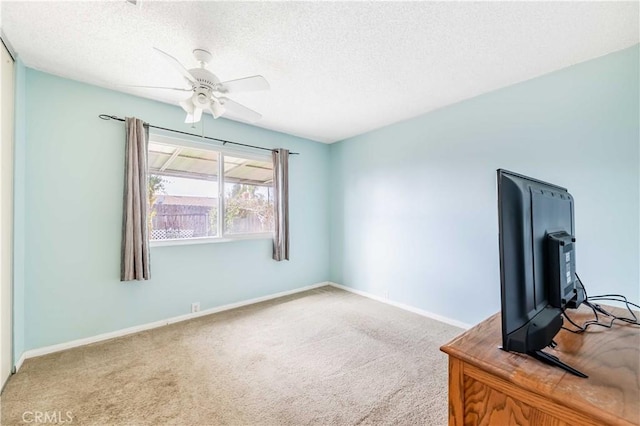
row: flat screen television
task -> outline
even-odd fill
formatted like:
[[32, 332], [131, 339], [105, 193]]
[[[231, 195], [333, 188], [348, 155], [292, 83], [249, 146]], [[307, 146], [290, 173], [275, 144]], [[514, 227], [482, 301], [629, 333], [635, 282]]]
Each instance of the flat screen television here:
[[575, 272], [574, 199], [565, 188], [508, 171], [497, 169], [498, 194], [502, 337], [502, 349], [527, 354], [549, 364], [555, 365], [581, 377], [588, 377], [564, 363], [555, 356], [543, 351], [547, 346], [555, 347], [554, 337], [562, 327], [562, 309], [577, 308], [584, 299], [584, 294], [577, 284]]

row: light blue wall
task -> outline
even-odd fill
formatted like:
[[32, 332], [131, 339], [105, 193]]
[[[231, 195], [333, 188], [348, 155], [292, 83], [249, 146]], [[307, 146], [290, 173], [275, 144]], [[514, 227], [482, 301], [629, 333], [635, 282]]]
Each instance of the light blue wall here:
[[26, 69], [19, 57], [16, 62], [15, 77], [15, 113], [14, 152], [14, 231], [13, 270], [13, 343], [14, 365], [25, 350], [24, 332], [25, 308], [25, 220], [25, 211], [26, 133], [26, 117], [25, 113], [26, 101]]
[[291, 261], [279, 262], [271, 260], [271, 240], [257, 240], [184, 246], [156, 247], [151, 249], [152, 279], [147, 282], [119, 282], [120, 239], [124, 150], [124, 123], [100, 120], [97, 116], [102, 113], [120, 116], [136, 116], [158, 126], [193, 131], [182, 122], [184, 114], [179, 107], [139, 98], [26, 69], [26, 179], [24, 191], [26, 218], [25, 350], [36, 348], [90, 336], [188, 313], [192, 302], [200, 302], [203, 309], [293, 289], [327, 280], [329, 259], [328, 176], [329, 146], [295, 137], [205, 115], [208, 136], [269, 147], [284, 147], [301, 153], [290, 160], [290, 193]]
[[332, 198], [331, 280], [358, 289], [400, 302], [467, 323], [475, 323], [500, 309], [496, 168], [505, 168], [567, 187], [576, 199], [577, 268], [590, 293], [620, 292], [637, 301], [640, 297], [639, 250], [639, 45], [535, 79], [465, 101], [331, 146]]
[[18, 65], [16, 149], [16, 282], [14, 308], [16, 359], [24, 351], [188, 313], [191, 302], [199, 301], [203, 309], [301, 287], [327, 279], [471, 324], [500, 309], [495, 168], [503, 167], [568, 187], [576, 199], [576, 229], [578, 240], [578, 268], [591, 293], [615, 291], [639, 300], [639, 165], [638, 46], [482, 96], [330, 146], [221, 119], [205, 118], [209, 135], [269, 147], [286, 147], [302, 153], [291, 160], [291, 197], [292, 261], [272, 262], [270, 240], [152, 248], [152, 281], [119, 283], [119, 271], [124, 125], [97, 119], [97, 114], [134, 115], [157, 125], [189, 131], [180, 108], [52, 76]]

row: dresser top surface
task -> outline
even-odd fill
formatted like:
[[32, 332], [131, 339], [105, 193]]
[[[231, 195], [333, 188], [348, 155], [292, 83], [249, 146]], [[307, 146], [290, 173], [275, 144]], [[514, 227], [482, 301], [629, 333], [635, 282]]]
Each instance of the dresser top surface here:
[[[527, 355], [503, 351], [501, 347], [502, 340], [500, 312], [459, 336], [440, 349], [446, 353], [529, 391], [539, 394], [569, 408], [587, 413], [599, 410], [625, 422], [640, 424], [640, 327], [616, 321], [611, 329], [591, 325], [585, 333], [576, 334], [561, 329], [554, 339], [559, 345], [554, 349], [547, 348], [543, 351], [556, 356], [565, 363], [588, 375], [587, 379], [577, 377], [557, 367], [549, 366]], [[592, 310], [583, 305], [576, 311], [567, 311], [570, 318], [579, 325], [594, 318]], [[630, 317], [626, 309], [604, 307], [616, 316]], [[565, 327], [571, 326], [565, 320]]]

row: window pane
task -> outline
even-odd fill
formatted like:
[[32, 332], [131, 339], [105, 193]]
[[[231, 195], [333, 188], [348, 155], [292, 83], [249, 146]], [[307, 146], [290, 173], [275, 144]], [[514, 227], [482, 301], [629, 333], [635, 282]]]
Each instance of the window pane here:
[[217, 167], [217, 152], [163, 144], [149, 143], [149, 214], [150, 240], [179, 239], [217, 236], [217, 194], [218, 190]]
[[268, 232], [273, 230], [274, 219], [273, 210], [273, 189], [272, 184], [273, 170], [271, 161], [254, 160], [225, 156], [224, 161], [225, 177], [224, 175], [225, 219], [224, 223], [225, 233], [234, 234]]

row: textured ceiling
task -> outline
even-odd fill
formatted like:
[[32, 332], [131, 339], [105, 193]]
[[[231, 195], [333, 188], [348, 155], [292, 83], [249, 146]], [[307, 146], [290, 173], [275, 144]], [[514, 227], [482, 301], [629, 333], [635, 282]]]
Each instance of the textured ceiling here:
[[163, 2], [142, 1], [138, 6], [123, 1], [111, 2], [1, 2], [2, 30], [27, 66], [58, 75], [174, 104], [186, 96], [181, 93], [124, 88], [119, 85], [179, 86], [183, 80], [151, 47], [156, 47], [173, 55], [189, 68], [196, 66], [191, 50], [204, 47], [215, 56], [209, 67], [222, 81], [255, 74], [263, 74], [273, 86], [271, 91], [239, 94], [231, 97], [264, 114], [258, 126], [325, 142], [337, 141], [424, 113], [449, 104], [631, 46], [639, 41], [639, 3], [513, 2]]

